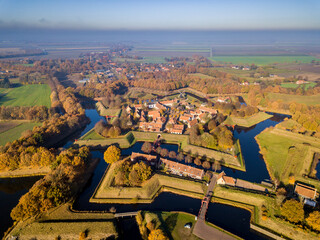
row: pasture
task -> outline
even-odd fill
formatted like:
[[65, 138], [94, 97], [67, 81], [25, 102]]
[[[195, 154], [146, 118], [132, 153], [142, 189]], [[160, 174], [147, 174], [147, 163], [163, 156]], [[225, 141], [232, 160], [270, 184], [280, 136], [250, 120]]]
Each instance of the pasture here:
[[309, 83], [299, 85], [295, 83], [283, 83], [282, 82], [281, 87], [288, 88], [296, 88], [301, 87], [306, 89], [314, 87], [317, 84], [313, 82], [311, 82]]
[[115, 61], [118, 62], [125, 62], [142, 63], [151, 63], [155, 64], [166, 63], [164, 57], [156, 56], [145, 56], [147, 57], [143, 57], [143, 59], [126, 58], [115, 58]]
[[7, 142], [11, 142], [15, 140], [19, 139], [22, 133], [27, 130], [31, 130], [36, 126], [40, 126], [41, 124], [42, 123], [32, 122], [22, 122], [18, 123], [14, 122], [0, 122], [0, 129], [2, 129], [6, 128], [6, 130], [4, 131], [0, 131], [0, 145], [4, 146]]
[[215, 56], [213, 57], [209, 57], [210, 60], [214, 62], [218, 62], [231, 63], [241, 65], [249, 65], [253, 64], [260, 65], [268, 65], [276, 63], [293, 63], [297, 62], [304, 63], [311, 63], [312, 60], [320, 60], [312, 56]]
[[51, 105], [50, 96], [51, 92], [50, 87], [46, 84], [39, 84], [35, 85], [25, 85], [14, 88], [4, 89], [5, 88], [0, 88], [0, 106], [28, 106], [43, 105], [48, 107], [48, 109]]
[[302, 104], [311, 105], [315, 105], [320, 104], [320, 95], [313, 95], [309, 96], [295, 95], [286, 94], [276, 93], [268, 93], [268, 95], [267, 97], [272, 100], [280, 100], [285, 103], [296, 102]]

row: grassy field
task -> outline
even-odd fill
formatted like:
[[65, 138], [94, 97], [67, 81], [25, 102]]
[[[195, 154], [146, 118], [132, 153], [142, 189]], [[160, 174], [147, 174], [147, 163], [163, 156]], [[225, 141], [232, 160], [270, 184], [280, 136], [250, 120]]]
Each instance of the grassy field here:
[[152, 202], [159, 192], [163, 190], [171, 190], [169, 189], [178, 190], [182, 194], [189, 195], [201, 198], [205, 191], [203, 183], [171, 176], [167, 175], [163, 175], [157, 174], [154, 175], [140, 187], [115, 187], [111, 186], [114, 178], [114, 174], [115, 170], [120, 163], [120, 162], [113, 164], [105, 171], [107, 171], [92, 197], [91, 196], [90, 202], [105, 203], [111, 203], [115, 202], [122, 203], [132, 203], [137, 202], [144, 203], [148, 203]]
[[70, 206], [67, 204], [64, 205], [49, 211], [38, 220], [31, 223], [27, 221], [19, 222], [13, 230], [10, 235], [19, 236], [19, 239], [79, 239], [79, 233], [86, 231], [87, 233], [87, 239], [104, 239], [113, 236], [117, 237], [118, 235], [116, 228], [116, 224], [114, 219], [113, 214], [107, 213], [70, 212]]
[[310, 168], [313, 158], [313, 152], [320, 152], [320, 139], [315, 138], [296, 133], [289, 132], [285, 130], [276, 128], [268, 129], [259, 134], [256, 138], [261, 150], [261, 152], [265, 161], [269, 172], [272, 178], [278, 178], [286, 184], [289, 182], [289, 176], [292, 175], [299, 180], [314, 184], [318, 189], [320, 186], [320, 182], [310, 179], [304, 179], [301, 175], [309, 173]]
[[194, 76], [198, 77], [202, 79], [213, 79], [213, 77], [200, 73], [192, 73], [194, 74], [189, 74], [190, 76]]
[[231, 125], [231, 126], [235, 125], [245, 127], [250, 127], [268, 119], [272, 117], [273, 116], [264, 112], [260, 112], [256, 114], [253, 114], [255, 115], [249, 117], [241, 118], [230, 116], [227, 117], [223, 124], [227, 125]]
[[268, 98], [274, 100], [280, 100], [284, 102], [285, 103], [295, 102], [308, 105], [315, 105], [320, 104], [320, 94], [316, 95], [307, 96], [293, 95], [278, 93], [268, 93]]
[[50, 95], [51, 91], [49, 86], [45, 84], [39, 85], [41, 84], [36, 84], [38, 85], [24, 85], [19, 87], [7, 89], [0, 88], [0, 105], [7, 106], [28, 106], [43, 105], [49, 107], [51, 106]]
[[[11, 142], [17, 139], [19, 139], [22, 133], [23, 132], [30, 129], [31, 130], [32, 130], [34, 126], [40, 126], [41, 124], [42, 123], [30, 122], [22, 122], [24, 123], [20, 123], [15, 126], [14, 126], [6, 131], [1, 132], [0, 135], [0, 145], [4, 146], [7, 142]], [[3, 123], [0, 123], [0, 127], [2, 124]]]
[[19, 122], [15, 121], [0, 121], [0, 134], [13, 128], [17, 126], [18, 124], [19, 126]]
[[186, 47], [164, 47], [162, 48], [138, 48], [134, 49], [134, 51], [143, 52], [206, 52], [210, 53], [211, 49], [209, 48], [204, 48]]
[[209, 59], [215, 62], [224, 62], [242, 65], [249, 65], [255, 63], [253, 64], [260, 65], [267, 65], [275, 63], [287, 63], [294, 62], [309, 63], [313, 60], [317, 60], [318, 59], [312, 56], [213, 56], [215, 57], [210, 57]]
[[155, 64], [166, 63], [164, 57], [156, 56], [146, 56], [142, 58], [144, 59], [123, 58], [115, 58], [115, 61], [118, 62], [126, 62], [143, 63], [151, 63]]
[[299, 85], [295, 83], [283, 83], [282, 82], [281, 87], [288, 88], [296, 88], [301, 87], [306, 89], [314, 87], [317, 84], [313, 82], [309, 83], [307, 83], [305, 84]]

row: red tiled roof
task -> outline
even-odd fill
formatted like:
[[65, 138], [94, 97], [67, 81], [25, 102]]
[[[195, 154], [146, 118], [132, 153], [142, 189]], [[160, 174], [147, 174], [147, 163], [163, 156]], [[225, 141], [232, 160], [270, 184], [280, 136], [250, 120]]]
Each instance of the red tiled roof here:
[[190, 166], [186, 165], [176, 162], [167, 159], [161, 158], [160, 157], [161, 162], [163, 162], [168, 168], [173, 169], [180, 172], [185, 173], [202, 178], [204, 174], [204, 170], [195, 168]]
[[208, 112], [212, 114], [217, 114], [217, 111], [215, 109], [209, 108], [202, 106], [199, 108], [199, 110], [204, 112]]
[[306, 198], [313, 199], [316, 197], [317, 190], [314, 188], [298, 183], [296, 183], [295, 190], [296, 193], [301, 196]]

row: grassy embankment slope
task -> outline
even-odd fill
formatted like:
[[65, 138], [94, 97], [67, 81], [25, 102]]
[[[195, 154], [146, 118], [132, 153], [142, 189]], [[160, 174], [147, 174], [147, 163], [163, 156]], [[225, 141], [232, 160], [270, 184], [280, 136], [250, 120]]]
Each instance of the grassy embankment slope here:
[[100, 182], [92, 197], [91, 196], [90, 202], [103, 203], [148, 203], [152, 202], [155, 197], [162, 191], [170, 191], [176, 193], [198, 198], [202, 198], [206, 190], [206, 186], [202, 183], [197, 181], [184, 179], [172, 176], [159, 174], [154, 174], [150, 179], [143, 183], [141, 187], [113, 187], [112, 185], [115, 175], [115, 171], [121, 162], [120, 161], [111, 165], [107, 168], [104, 176]]
[[212, 57], [209, 57], [209, 59], [215, 62], [224, 62], [236, 64], [241, 65], [250, 65], [254, 63], [254, 64], [259, 65], [267, 65], [275, 63], [287, 63], [294, 62], [309, 63], [313, 60], [319, 60], [315, 57], [311, 56], [216, 56]]
[[[205, 156], [210, 160], [211, 157], [221, 162], [225, 166], [232, 168], [238, 169], [244, 171], [245, 168], [240, 149], [237, 157], [227, 153], [218, 151], [189, 144], [187, 135], [179, 135], [173, 134], [161, 133], [162, 138], [164, 139], [166, 143], [177, 144], [183, 152], [189, 152], [194, 155]], [[92, 130], [78, 140], [76, 144], [80, 146], [88, 146], [94, 148], [105, 148], [112, 144], [118, 144], [122, 148], [127, 148], [131, 146], [138, 141], [145, 141], [152, 142], [156, 140], [159, 133], [144, 132], [132, 131], [125, 135], [115, 138], [106, 138], [102, 139]]]
[[272, 178], [277, 178], [286, 184], [289, 182], [289, 177], [290, 175], [294, 176], [295, 180], [299, 180], [303, 182], [311, 183], [320, 189], [320, 182], [316, 180], [308, 178], [304, 178], [303, 175], [309, 173], [313, 158], [314, 152], [320, 152], [320, 139], [295, 133], [280, 129], [281, 125], [276, 128], [270, 128], [265, 130], [256, 137], [256, 139], [260, 147], [261, 152], [265, 161], [269, 172]]
[[[280, 202], [273, 198], [259, 194], [252, 193], [248, 192], [244, 192], [239, 190], [229, 189], [219, 186], [217, 186], [214, 191], [214, 195], [212, 201], [230, 205], [246, 209], [251, 212], [251, 223], [260, 227], [274, 231], [281, 235], [289, 237], [291, 239], [310, 239], [314, 240], [319, 238], [314, 234], [309, 233], [306, 231], [301, 230], [295, 228], [287, 222], [282, 219], [275, 217], [280, 214], [279, 210], [280, 206]], [[262, 205], [267, 209], [267, 217], [262, 217]]]
[[5, 89], [1, 88], [0, 89], [0, 105], [7, 106], [32, 106], [39, 105], [37, 106], [43, 105], [49, 107], [51, 106], [50, 98], [50, 94], [51, 92], [50, 87], [46, 84], [38, 84], [36, 85], [25, 85], [14, 88]]
[[23, 222], [19, 222], [12, 231], [10, 235], [19, 236], [19, 239], [69, 239], [79, 239], [79, 234], [82, 232], [87, 232], [87, 239], [104, 239], [113, 236], [118, 237], [115, 220], [113, 214], [109, 213], [93, 213], [79, 212], [79, 213], [70, 211], [70, 207], [69, 204], [65, 204], [48, 212], [40, 217], [37, 221], [31, 222], [28, 220]]
[[8, 126], [8, 123], [12, 123], [13, 124], [11, 128], [6, 127], [6, 130], [0, 133], [0, 145], [4, 146], [7, 142], [10, 142], [20, 138], [20, 137], [22, 133], [23, 132], [27, 130], [31, 130], [36, 126], [40, 126], [41, 124], [42, 123], [32, 122], [19, 121], [9, 122], [1, 122], [0, 120], [0, 129], [2, 124]]
[[[190, 214], [179, 212], [147, 212], [143, 211], [142, 214], [144, 217], [142, 224], [146, 225], [146, 224], [150, 222], [154, 222], [156, 228], [160, 228], [164, 230], [165, 234], [171, 239], [197, 240], [201, 240], [198, 237], [192, 234], [194, 225], [196, 224], [195, 216]], [[184, 228], [184, 225], [191, 222], [192, 226], [190, 229]]]
[[255, 125], [272, 117], [273, 116], [264, 112], [260, 112], [258, 113], [253, 115], [249, 117], [239, 118], [241, 117], [228, 116], [227, 119], [222, 123], [226, 125], [231, 125], [231, 126], [235, 125], [243, 127], [250, 127]]

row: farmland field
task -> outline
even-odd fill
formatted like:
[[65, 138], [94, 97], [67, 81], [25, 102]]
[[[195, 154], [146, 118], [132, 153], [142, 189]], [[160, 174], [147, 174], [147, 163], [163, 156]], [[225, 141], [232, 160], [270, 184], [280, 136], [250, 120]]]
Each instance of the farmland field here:
[[[19, 139], [22, 133], [23, 132], [27, 130], [32, 130], [34, 126], [40, 126], [41, 124], [42, 123], [30, 122], [23, 122], [25, 123], [21, 123], [7, 130], [0, 133], [0, 145], [4, 145], [8, 142], [15, 141], [13, 140]], [[2, 123], [0, 124], [1, 126], [2, 124]]]
[[126, 58], [115, 58], [115, 61], [118, 62], [126, 62], [143, 63], [153, 63], [155, 64], [160, 63], [164, 63], [166, 62], [164, 58], [164, 57], [151, 56], [147, 56], [142, 59]]
[[288, 88], [294, 88], [301, 87], [306, 89], [314, 87], [317, 84], [313, 82], [309, 83], [307, 83], [305, 84], [299, 85], [295, 83], [283, 83], [282, 82], [281, 87]]
[[41, 84], [43, 85], [25, 85], [14, 88], [7, 89], [1, 88], [0, 89], [0, 105], [7, 106], [28, 106], [43, 105], [49, 107], [51, 106], [50, 97], [50, 95], [51, 91], [49, 86], [45, 84]]
[[1, 120], [0, 125], [0, 135], [3, 132], [7, 131], [12, 128], [13, 128], [19, 124], [18, 122], [8, 121], [8, 122], [6, 121], [2, 122]]
[[313, 60], [320, 60], [312, 56], [215, 56], [213, 57], [209, 57], [209, 59], [215, 62], [226, 62], [236, 64], [247, 64], [249, 65], [253, 63], [257, 65], [266, 65], [276, 63], [285, 63], [294, 62], [309, 63]]
[[285, 103], [295, 102], [308, 105], [315, 105], [320, 104], [320, 95], [303, 96], [299, 95], [295, 95], [276, 93], [269, 93], [268, 96], [269, 99], [276, 100], [281, 100]]

